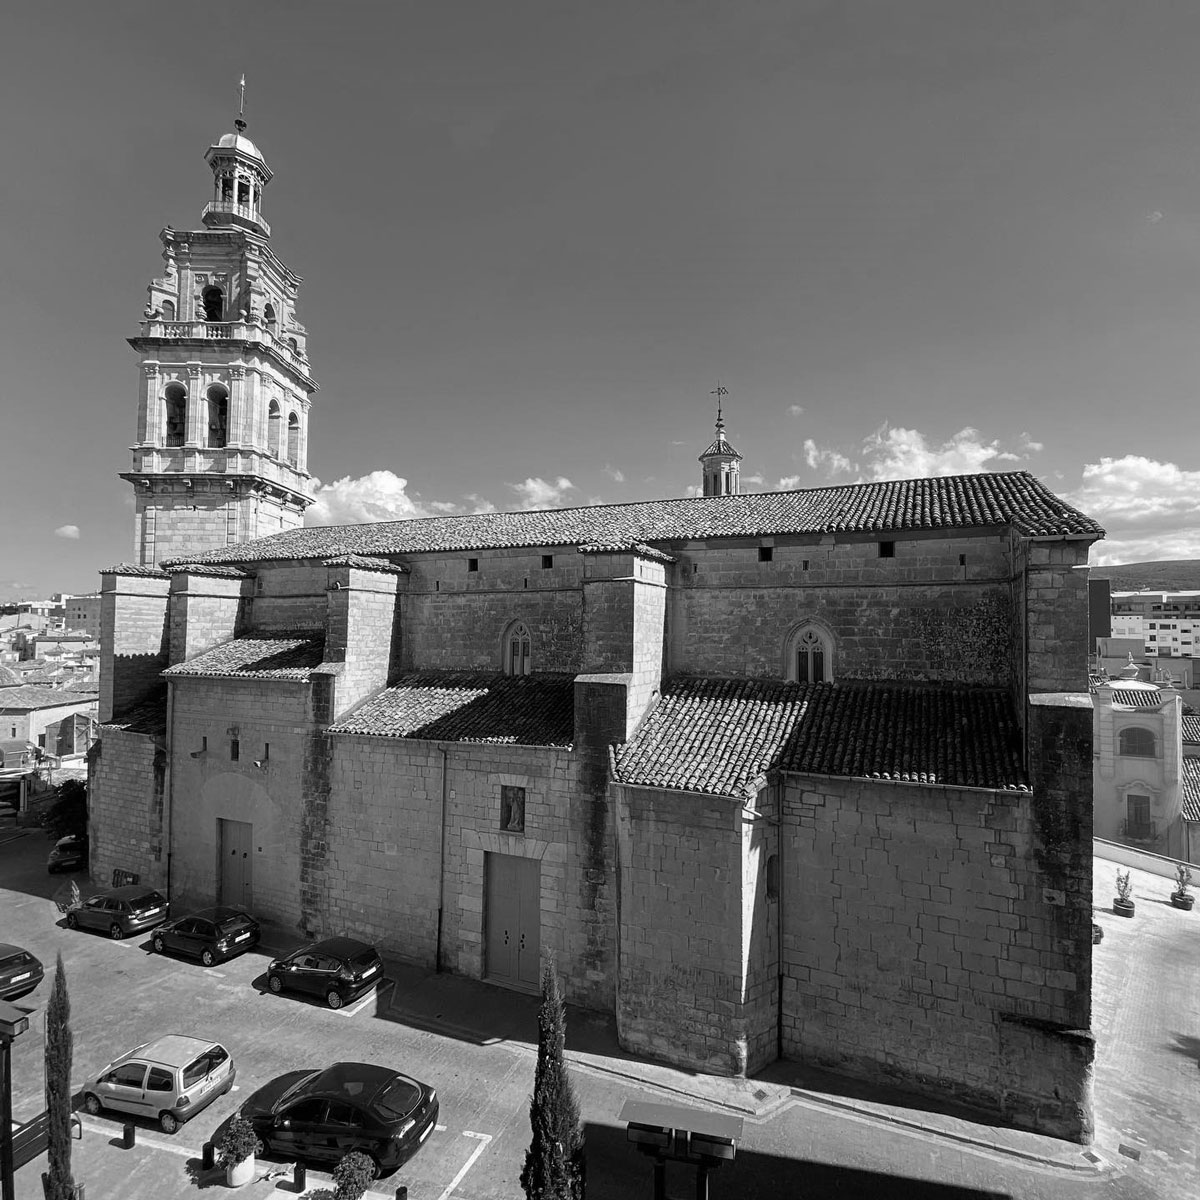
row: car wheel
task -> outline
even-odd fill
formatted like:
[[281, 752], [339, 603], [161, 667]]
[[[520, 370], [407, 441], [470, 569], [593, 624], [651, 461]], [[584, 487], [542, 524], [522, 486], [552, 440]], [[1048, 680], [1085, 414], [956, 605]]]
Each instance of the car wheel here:
[[125, 935], [123, 930], [119, 923], [114, 922], [110, 925], [109, 934], [110, 938], [114, 940], [119, 940], [123, 939]]
[[75, 913], [68, 913], [66, 917], [66, 923], [69, 929], [78, 929], [78, 919]]
[[326, 996], [327, 1002], [330, 1008], [335, 1009], [339, 1009], [344, 1003], [343, 999], [339, 992], [335, 989], [330, 989]]
[[93, 1116], [99, 1115], [101, 1113], [103, 1106], [98, 1096], [92, 1093], [86, 1093], [82, 1102], [87, 1113]]
[[159, 1124], [164, 1133], [171, 1135], [175, 1134], [179, 1130], [180, 1123], [177, 1117], [172, 1112], [164, 1110], [159, 1116]]
[[283, 983], [281, 978], [276, 975], [268, 975], [268, 987], [271, 992], [278, 995], [283, 989]]
[[152, 941], [153, 949], [155, 953], [161, 954], [164, 952], [165, 946], [164, 940], [159, 936], [155, 936]]
[[205, 948], [201, 954], [201, 962], [206, 967], [212, 967], [216, 960], [216, 958], [212, 950]]

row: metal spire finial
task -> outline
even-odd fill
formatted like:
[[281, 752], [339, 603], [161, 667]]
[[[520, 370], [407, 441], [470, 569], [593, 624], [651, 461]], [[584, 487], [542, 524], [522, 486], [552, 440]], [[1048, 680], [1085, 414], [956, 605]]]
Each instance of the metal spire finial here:
[[718, 400], [718, 408], [716, 424], [716, 428], [718, 435], [723, 434], [724, 424], [722, 413], [722, 398], [728, 395], [728, 390], [718, 382], [717, 388], [709, 394], [716, 396]]
[[235, 126], [240, 134], [246, 129], [247, 124], [244, 119], [245, 77], [244, 72], [240, 78], [239, 87], [239, 114], [238, 118], [235, 122]]

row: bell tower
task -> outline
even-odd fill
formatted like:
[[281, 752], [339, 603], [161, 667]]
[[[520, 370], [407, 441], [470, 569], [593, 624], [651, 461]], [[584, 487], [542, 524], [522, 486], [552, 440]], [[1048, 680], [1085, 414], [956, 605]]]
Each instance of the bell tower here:
[[223, 135], [204, 155], [213, 173], [212, 198], [203, 210], [200, 229], [182, 233], [168, 225], [160, 234], [165, 271], [150, 283], [139, 335], [127, 340], [141, 358], [137, 430], [130, 471], [121, 473], [135, 492], [135, 561], [144, 566], [297, 527], [313, 497], [306, 459], [310, 406], [318, 386], [310, 374], [305, 330], [295, 314], [300, 278], [277, 258], [270, 244], [271, 229], [262, 214], [262, 196], [273, 175], [258, 147], [245, 136], [246, 123], [239, 115], [234, 132]]
[[717, 396], [718, 411], [715, 425], [716, 435], [715, 440], [699, 457], [703, 470], [702, 495], [709, 496], [736, 494], [740, 493], [740, 462], [742, 457], [725, 437], [725, 424], [722, 414], [722, 399], [729, 394], [719, 383], [717, 388], [712, 394]]

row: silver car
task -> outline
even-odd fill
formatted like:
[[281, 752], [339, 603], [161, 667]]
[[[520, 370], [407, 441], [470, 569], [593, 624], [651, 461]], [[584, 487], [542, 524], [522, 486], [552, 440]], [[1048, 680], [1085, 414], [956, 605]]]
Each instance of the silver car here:
[[232, 1088], [237, 1071], [227, 1050], [218, 1042], [182, 1035], [168, 1035], [130, 1051], [112, 1062], [84, 1084], [83, 1104], [88, 1114], [97, 1115], [106, 1109], [139, 1115], [158, 1122], [164, 1132], [174, 1134], [181, 1124]]

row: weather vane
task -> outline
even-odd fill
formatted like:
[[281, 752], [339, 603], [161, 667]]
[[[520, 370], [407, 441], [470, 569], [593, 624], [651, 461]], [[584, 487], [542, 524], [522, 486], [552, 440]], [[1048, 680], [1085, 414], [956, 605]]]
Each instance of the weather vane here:
[[234, 125], [238, 129], [239, 133], [245, 130], [246, 124], [244, 117], [245, 75], [243, 73], [240, 79], [239, 86], [239, 115]]
[[718, 409], [717, 420], [719, 426], [722, 422], [722, 398], [729, 394], [727, 389], [718, 382], [717, 388], [709, 394], [716, 396], [718, 400]]

